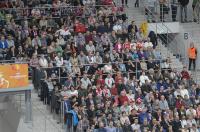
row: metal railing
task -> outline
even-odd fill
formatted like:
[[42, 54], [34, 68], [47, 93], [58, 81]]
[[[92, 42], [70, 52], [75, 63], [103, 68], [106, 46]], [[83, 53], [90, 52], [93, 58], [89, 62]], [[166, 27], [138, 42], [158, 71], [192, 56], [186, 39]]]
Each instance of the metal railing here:
[[[153, 0], [150, 3], [150, 5], [147, 4], [149, 4], [146, 0], [142, 0], [141, 3], [149, 10], [155, 15], [159, 18], [157, 22], [178, 22], [190, 22], [194, 20], [196, 16], [197, 23], [199, 20], [198, 8], [198, 3], [196, 7], [194, 7], [194, 9], [194, 11], [190, 1], [188, 5], [187, 4], [186, 15], [187, 18], [185, 18], [184, 10], [183, 10], [181, 5], [177, 0], [173, 1], [175, 2], [174, 4], [172, 0], [169, 0], [165, 3], [164, 4], [160, 4], [159, 0], [155, 0], [153, 4]], [[184, 21], [184, 19], [187, 19], [187, 21]], [[195, 9], [196, 8], [198, 9], [195, 10]]]
[[[183, 64], [186, 64], [185, 59], [186, 58], [185, 54], [182, 53], [185, 53], [186, 49], [185, 45], [184, 47], [180, 47], [178, 44], [179, 42], [176, 38], [176, 34], [174, 34], [171, 30], [164, 22], [165, 21], [160, 21], [160, 15], [158, 15], [152, 12], [151, 9], [150, 9], [145, 5], [144, 1], [142, 2], [141, 3], [142, 8], [143, 6], [144, 15], [148, 15], [145, 13], [147, 12], [152, 15], [153, 18], [156, 25], [156, 34], [158, 34], [159, 38], [163, 45], [164, 45], [170, 50], [167, 53], [168, 58], [171, 54], [172, 52], [177, 58], [181, 58], [180, 59]], [[168, 32], [164, 34], [159, 34], [157, 33], [161, 30]]]
[[[49, 18], [58, 19], [61, 17], [73, 16], [83, 18], [87, 18], [91, 16], [92, 13], [95, 16], [97, 16], [99, 10], [101, 10], [101, 8], [106, 9], [111, 11], [115, 9], [114, 13], [116, 14], [120, 12], [120, 10], [116, 8], [121, 8], [114, 5], [102, 5], [84, 6], [64, 6], [54, 7], [50, 5], [49, 6], [37, 7], [33, 7], [15, 8], [1, 8], [0, 11], [1, 15], [2, 13], [3, 18], [0, 18], [0, 20], [6, 20], [7, 17], [12, 17], [15, 20], [19, 20], [36, 19], [41, 19], [42, 16], [44, 16], [48, 19]], [[7, 16], [5, 15], [9, 15], [10, 16]], [[88, 13], [90, 14], [85, 14]]]
[[[50, 111], [48, 107], [49, 106], [42, 106], [42, 108], [39, 104], [38, 106], [38, 102], [35, 102], [35, 99], [32, 103], [33, 115], [35, 115], [32, 120], [33, 121], [27, 124], [26, 122], [27, 127], [28, 125], [32, 131], [36, 131], [51, 132], [67, 132], [62, 128], [62, 124], [60, 124], [56, 125], [57, 119], [53, 120], [52, 116], [54, 116], [50, 114], [49, 115]], [[15, 95], [14, 100], [15, 98], [15, 104], [18, 108], [19, 110], [22, 114], [22, 119], [24, 115], [25, 108], [24, 101], [25, 103], [24, 96], [25, 95], [18, 94], [20, 95]], [[22, 130], [23, 129], [24, 131], [24, 127], [23, 122], [20, 122], [20, 125], [18, 131]], [[57, 116], [61, 117], [61, 112], [60, 115]]]

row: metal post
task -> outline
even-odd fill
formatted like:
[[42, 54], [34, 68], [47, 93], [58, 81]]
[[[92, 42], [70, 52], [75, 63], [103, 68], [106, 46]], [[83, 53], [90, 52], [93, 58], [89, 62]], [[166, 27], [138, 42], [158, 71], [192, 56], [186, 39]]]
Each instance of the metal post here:
[[136, 60], [136, 79], [138, 79], [138, 71], [137, 64], [138, 62]]
[[164, 20], [163, 21], [164, 17], [163, 14], [164, 16], [163, 10], [164, 12], [163, 8], [164, 8], [163, 4], [161, 4], [161, 11], [162, 9], [161, 14], [161, 20], [162, 24]]
[[198, 14], [198, 22], [197, 22], [199, 25], [200, 21], [200, 0], [198, 4], [199, 4], [197, 11], [198, 12], [197, 16]]
[[44, 131], [46, 132], [46, 119], [47, 121], [46, 116], [45, 114], [44, 121], [45, 119], [45, 123], [44, 126], [45, 124], [44, 128], [45, 130]]
[[72, 130], [71, 132], [74, 132], [74, 129], [73, 124], [74, 126], [73, 122], [73, 115], [71, 119], [72, 119], [71, 124], [73, 125], [71, 126]]
[[21, 100], [22, 102], [21, 97], [22, 95], [20, 93], [20, 109], [22, 109]]
[[60, 111], [59, 110], [60, 120], [59, 118], [60, 122], [61, 124], [62, 122], [62, 102], [61, 100]]
[[[166, 27], [167, 31], [167, 40], [166, 45], [168, 49], [169, 44], [168, 46], [168, 33], [169, 33], [167, 28]], [[169, 58], [169, 50], [167, 50], [167, 55]]]
[[61, 108], [62, 106], [61, 111], [61, 118], [62, 128], [64, 128], [65, 122], [64, 123], [65, 117], [65, 108], [64, 103], [65, 105], [64, 101], [61, 101]]
[[32, 120], [32, 109], [31, 96], [31, 90], [26, 90], [25, 93], [25, 103], [26, 107], [25, 112], [25, 122], [31, 122]]
[[59, 84], [60, 82], [61, 74], [60, 76], [61, 73], [60, 68], [59, 66]]
[[159, 63], [160, 71], [162, 70], [161, 63], [162, 59], [159, 59]]

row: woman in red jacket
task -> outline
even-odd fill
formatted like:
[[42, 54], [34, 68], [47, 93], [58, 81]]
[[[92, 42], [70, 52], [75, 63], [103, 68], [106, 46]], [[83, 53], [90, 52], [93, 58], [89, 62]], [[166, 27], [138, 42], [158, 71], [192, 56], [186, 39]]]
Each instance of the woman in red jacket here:
[[126, 92], [125, 91], [121, 91], [121, 95], [119, 97], [119, 101], [120, 105], [124, 105], [125, 102], [129, 102], [127, 95], [126, 97]]

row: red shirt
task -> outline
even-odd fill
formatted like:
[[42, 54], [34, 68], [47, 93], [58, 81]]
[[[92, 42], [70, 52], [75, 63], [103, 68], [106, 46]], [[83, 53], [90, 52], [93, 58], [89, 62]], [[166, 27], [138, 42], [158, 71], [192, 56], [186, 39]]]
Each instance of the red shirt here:
[[115, 83], [118, 84], [121, 79], [122, 84], [123, 82], [123, 78], [120, 76], [116, 76], [115, 79]]
[[96, 91], [97, 96], [102, 96], [103, 94], [103, 90], [101, 88], [97, 88]]
[[122, 51], [122, 47], [123, 49], [122, 44], [118, 43], [116, 43], [115, 46], [115, 50], [119, 53], [123, 52]]
[[97, 86], [98, 84], [102, 86], [106, 83], [105, 82], [104, 79], [98, 79], [97, 82]]
[[185, 106], [184, 102], [179, 100], [177, 100], [176, 103], [176, 107], [177, 109], [181, 109], [182, 106]]
[[89, 42], [89, 41], [93, 41], [93, 38], [91, 34], [87, 35], [85, 35], [85, 40], [87, 45]]
[[124, 103], [129, 101], [127, 96], [120, 96], [119, 99], [120, 104], [123, 105], [124, 105]]
[[112, 87], [111, 92], [112, 95], [114, 96], [118, 95], [118, 92], [116, 87]]
[[129, 42], [125, 42], [127, 43], [124, 43], [123, 48], [126, 49], [131, 49], [131, 44]]
[[188, 72], [187, 71], [183, 71], [181, 72], [182, 78], [182, 79], [186, 79], [189, 80], [190, 78], [190, 76]]

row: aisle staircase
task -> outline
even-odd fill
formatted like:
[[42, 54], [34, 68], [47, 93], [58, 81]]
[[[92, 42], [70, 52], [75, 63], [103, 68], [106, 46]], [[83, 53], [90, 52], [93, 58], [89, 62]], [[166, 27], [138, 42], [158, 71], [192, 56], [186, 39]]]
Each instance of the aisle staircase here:
[[[144, 7], [135, 8], [134, 5], [134, 1], [129, 1], [129, 6], [130, 4], [129, 8], [126, 8], [126, 12], [128, 16], [129, 20], [128, 19], [129, 23], [133, 20], [135, 21], [136, 25], [140, 26], [141, 23], [145, 21], [146, 21], [146, 19], [144, 11]], [[180, 71], [182, 70], [183, 66], [182, 61], [181, 63], [180, 58], [177, 57], [176, 54], [172, 53], [172, 51], [168, 49], [168, 48], [163, 45], [161, 41], [157, 41], [159, 42], [157, 47], [161, 52], [162, 57], [165, 58], [170, 58], [171, 62], [171, 67], [174, 68], [175, 68]], [[170, 40], [165, 40], [168, 41], [172, 41], [173, 38], [168, 39]], [[172, 44], [174, 42], [171, 42], [171, 46]]]
[[189, 37], [186, 46], [187, 44], [187, 48], [189, 47], [189, 43], [192, 42], [194, 42], [198, 52], [196, 63], [196, 71], [192, 71], [191, 74], [192, 72], [192, 76], [197, 83], [200, 83], [200, 51], [199, 53], [200, 49], [200, 24], [198, 24], [193, 22], [191, 23], [183, 23], [179, 24], [181, 25], [181, 32], [184, 33], [188, 33], [188, 37]]
[[181, 71], [182, 70], [184, 65], [183, 64], [180, 60], [180, 58], [176, 57], [168, 48], [163, 45], [162, 44], [159, 40], [158, 43], [159, 41], [157, 48], [158, 49], [160, 50], [162, 58], [169, 58], [171, 63], [171, 68], [173, 69], [177, 69], [177, 71]]

